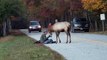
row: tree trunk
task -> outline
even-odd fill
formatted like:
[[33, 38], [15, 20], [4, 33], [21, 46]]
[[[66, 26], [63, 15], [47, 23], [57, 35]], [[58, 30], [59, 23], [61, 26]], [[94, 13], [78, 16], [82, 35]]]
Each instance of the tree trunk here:
[[3, 22], [3, 36], [6, 36], [6, 22]]
[[68, 10], [68, 14], [67, 17], [69, 22], [71, 22], [70, 10], [69, 12]]
[[93, 25], [91, 21], [91, 18], [88, 12], [86, 13], [86, 17], [89, 21], [90, 22], [90, 26], [89, 30], [92, 31], [94, 31], [91, 29], [94, 29]]
[[73, 11], [70, 11], [70, 19], [72, 20], [74, 17]]
[[10, 33], [12, 29], [11, 27], [11, 23], [10, 19], [7, 19], [7, 33]]
[[95, 22], [95, 31], [98, 31], [98, 25], [96, 19]]
[[0, 36], [2, 36], [2, 24], [0, 24]]
[[9, 19], [9, 32], [11, 32], [12, 28], [11, 21]]

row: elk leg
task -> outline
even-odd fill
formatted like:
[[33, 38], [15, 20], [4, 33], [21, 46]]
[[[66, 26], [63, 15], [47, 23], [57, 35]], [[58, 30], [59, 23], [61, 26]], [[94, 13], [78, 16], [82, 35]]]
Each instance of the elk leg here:
[[56, 43], [58, 43], [57, 31], [56, 34]]
[[68, 43], [68, 33], [66, 31], [67, 39], [66, 43]]
[[60, 37], [59, 36], [60, 32], [58, 32], [59, 43], [61, 43]]
[[58, 39], [56, 35], [56, 43], [58, 43]]
[[61, 41], [59, 37], [60, 32], [56, 32], [56, 41], [58, 44], [58, 39], [60, 44], [61, 42]]
[[70, 32], [68, 32], [69, 38], [69, 43], [71, 43], [71, 36]]

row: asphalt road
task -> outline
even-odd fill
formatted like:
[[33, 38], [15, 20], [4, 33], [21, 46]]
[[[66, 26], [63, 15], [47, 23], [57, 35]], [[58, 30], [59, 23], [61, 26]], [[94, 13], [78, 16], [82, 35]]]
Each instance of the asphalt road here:
[[[71, 36], [72, 42], [67, 44], [65, 43], [66, 41], [66, 35], [63, 31], [60, 35], [60, 36], [62, 43], [54, 44], [45, 44], [46, 46], [51, 48], [53, 50], [59, 53], [63, 56], [64, 56], [66, 60], [107, 60], [107, 36], [105, 35], [88, 34], [84, 33], [71, 33]], [[37, 39], [35, 40], [39, 40], [42, 33], [43, 32], [37, 32], [27, 33], [29, 32], [25, 29], [23, 30], [21, 30], [21, 31], [32, 38]], [[52, 39], [55, 40], [55, 34], [53, 33]]]

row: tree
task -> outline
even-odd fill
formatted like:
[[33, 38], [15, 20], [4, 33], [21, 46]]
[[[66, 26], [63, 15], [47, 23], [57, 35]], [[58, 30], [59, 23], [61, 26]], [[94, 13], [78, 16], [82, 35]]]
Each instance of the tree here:
[[89, 11], [95, 11], [106, 12], [107, 10], [107, 0], [82, 0], [83, 5], [84, 9], [85, 9]]
[[70, 3], [70, 13], [72, 18], [77, 17], [81, 17], [83, 14], [84, 9], [83, 9], [82, 5], [81, 0], [71, 0]]
[[[41, 7], [44, 7], [50, 11], [51, 12], [47, 12], [51, 18], [52, 17], [57, 18], [64, 14], [64, 13], [66, 6], [64, 0], [43, 0], [41, 4], [42, 4]], [[43, 10], [43, 9], [42, 8], [42, 10]]]
[[32, 20], [35, 19], [36, 16], [37, 18], [40, 10], [41, 0], [23, 0], [23, 1], [25, 4], [27, 8], [27, 12], [28, 20]]
[[[68, 20], [66, 21], [70, 20], [70, 17], [72, 17], [68, 15], [70, 15], [70, 12], [72, 16], [72, 12], [73, 14], [75, 10], [76, 11], [81, 12], [81, 7], [82, 5], [80, 0], [39, 0], [39, 2], [38, 4], [38, 0], [26, 0], [28, 1], [27, 5], [29, 5], [29, 6], [28, 10], [29, 14], [30, 17], [38, 18], [42, 21], [43, 20], [48, 20], [50, 23], [50, 19], [52, 21], [56, 19], [57, 18], [61, 21], [63, 21]], [[78, 15], [80, 14], [79, 12]], [[31, 19], [33, 18], [29, 18]]]
[[25, 11], [24, 4], [23, 6], [22, 0], [0, 0], [0, 17], [1, 25], [3, 26], [2, 30], [3, 28], [3, 34], [5, 37], [6, 33], [7, 32], [8, 32], [10, 28], [11, 24], [10, 26], [10, 17], [13, 16], [23, 16], [23, 12]]
[[[102, 25], [97, 23], [100, 23], [99, 16], [100, 13], [104, 13], [107, 12], [107, 0], [82, 0], [83, 6], [84, 9], [87, 10], [88, 14], [87, 17], [88, 15], [89, 19], [93, 18], [93, 19], [95, 23], [94, 22], [95, 26], [95, 30], [97, 31], [98, 29], [98, 25]], [[91, 16], [90, 14], [91, 12]], [[90, 15], [90, 16], [89, 17], [89, 15]], [[93, 15], [94, 15], [94, 16], [93, 17]]]

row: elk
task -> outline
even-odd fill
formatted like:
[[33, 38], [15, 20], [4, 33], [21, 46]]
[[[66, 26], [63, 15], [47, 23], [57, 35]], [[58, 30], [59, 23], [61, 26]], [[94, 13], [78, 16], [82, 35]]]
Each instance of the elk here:
[[57, 22], [51, 26], [49, 30], [49, 33], [52, 34], [52, 32], [55, 32], [56, 36], [56, 43], [59, 43], [57, 42], [61, 43], [60, 37], [59, 36], [61, 31], [64, 31], [66, 33], [67, 37], [66, 43], [68, 43], [68, 37], [69, 39], [69, 43], [71, 43], [71, 36], [70, 32], [71, 30], [71, 26], [69, 22]]

